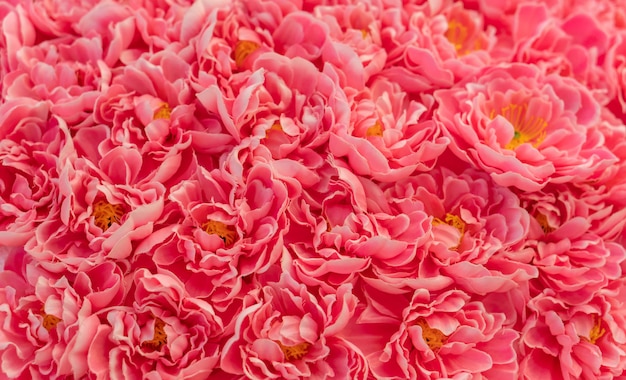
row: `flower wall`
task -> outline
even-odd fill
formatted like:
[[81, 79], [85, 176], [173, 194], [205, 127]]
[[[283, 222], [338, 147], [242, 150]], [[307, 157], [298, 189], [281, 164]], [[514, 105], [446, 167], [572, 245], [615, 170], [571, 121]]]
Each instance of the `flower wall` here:
[[626, 3], [622, 0], [463, 1], [337, 0], [6, 0], [0, 3], [0, 371], [8, 379], [626, 379], [626, 26]]

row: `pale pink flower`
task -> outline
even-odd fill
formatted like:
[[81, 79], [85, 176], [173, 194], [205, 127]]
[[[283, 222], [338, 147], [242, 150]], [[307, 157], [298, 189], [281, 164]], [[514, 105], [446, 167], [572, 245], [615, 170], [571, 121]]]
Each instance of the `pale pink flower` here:
[[624, 350], [624, 327], [612, 318], [611, 306], [608, 300], [612, 298], [597, 295], [588, 303], [575, 306], [569, 306], [554, 295], [551, 290], [546, 290], [528, 303], [530, 313], [522, 331], [520, 372], [524, 379], [579, 379], [589, 380], [594, 379], [610, 379], [623, 374], [623, 365], [626, 354]]
[[344, 157], [355, 174], [366, 176], [378, 181], [393, 182], [407, 177], [415, 171], [426, 171], [432, 169], [436, 162], [437, 157], [441, 155], [450, 140], [440, 136], [440, 132], [429, 116], [430, 108], [434, 102], [431, 96], [424, 96], [422, 101], [412, 100], [406, 93], [402, 92], [397, 84], [378, 79], [371, 84], [368, 89], [359, 94], [352, 103], [352, 110], [350, 123], [346, 125], [338, 125], [330, 135], [329, 150], [335, 157]]
[[450, 149], [461, 159], [488, 172], [499, 185], [516, 187], [524, 191], [537, 191], [548, 183], [583, 182], [616, 160], [598, 139], [587, 139], [588, 135], [598, 121], [599, 105], [594, 100], [588, 90], [573, 80], [555, 75], [545, 75], [536, 67], [530, 65], [514, 64], [489, 68], [479, 75], [476, 80], [459, 85], [452, 89], [437, 91], [435, 96], [440, 105], [434, 114], [445, 135], [451, 138]]
[[314, 378], [318, 379], [337, 378], [367, 379], [369, 371], [368, 365], [359, 348], [355, 346], [342, 336], [342, 330], [353, 316], [358, 300], [352, 293], [349, 285], [340, 286], [335, 293], [313, 295], [304, 285], [300, 284], [287, 275], [283, 275], [278, 283], [270, 283], [261, 289], [258, 295], [252, 295], [257, 301], [241, 311], [237, 319], [235, 333], [225, 344], [221, 355], [220, 366], [223, 371], [252, 379], [280, 378], [285, 379]]
[[[373, 374], [378, 378], [403, 379], [480, 378], [517, 379], [517, 354], [512, 344], [519, 338], [517, 332], [503, 325], [505, 318], [503, 313], [488, 313], [481, 302], [471, 301], [468, 295], [459, 290], [452, 290], [436, 295], [422, 289], [415, 291], [409, 305], [397, 316], [399, 325], [393, 335], [389, 337], [382, 350], [374, 344], [367, 348], [367, 352]], [[373, 342], [380, 342], [378, 336]], [[377, 300], [386, 304], [384, 299]], [[377, 325], [368, 325], [375, 329]], [[386, 327], [382, 331], [389, 331]]]

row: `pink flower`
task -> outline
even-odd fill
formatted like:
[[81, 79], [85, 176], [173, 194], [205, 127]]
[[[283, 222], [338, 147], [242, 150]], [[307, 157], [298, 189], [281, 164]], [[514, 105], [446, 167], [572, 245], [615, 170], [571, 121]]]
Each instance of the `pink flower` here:
[[106, 260], [126, 260], [132, 255], [134, 243], [152, 234], [154, 223], [160, 218], [163, 208], [163, 197], [165, 190], [162, 184], [153, 182], [131, 186], [123, 184], [115, 184], [100, 170], [87, 160], [80, 158], [62, 158], [59, 165], [63, 167], [58, 180], [57, 201], [45, 221], [38, 225], [31, 238], [26, 244], [26, 250], [48, 270], [58, 273], [84, 271]]
[[517, 332], [503, 325], [506, 317], [501, 313], [488, 313], [480, 301], [471, 301], [469, 296], [459, 290], [451, 290], [437, 295], [431, 294], [426, 290], [416, 290], [409, 304], [402, 312], [399, 326], [392, 336], [383, 338], [388, 339], [381, 353], [376, 345], [381, 341], [377, 336], [367, 351], [373, 374], [379, 378], [426, 379], [451, 378], [471, 378], [475, 376], [483, 376], [487, 378], [516, 379], [518, 366], [517, 361], [517, 354], [513, 346], [518, 337]]
[[604, 105], [616, 96], [616, 83], [611, 81], [607, 70], [604, 64], [607, 60], [607, 55], [611, 42], [611, 36], [604, 26], [588, 14], [588, 9], [581, 13], [577, 13], [565, 18], [552, 16], [547, 4], [523, 4], [518, 7], [512, 20], [512, 38], [514, 45], [514, 60], [532, 64], [542, 68], [546, 73], [557, 73], [574, 78], [588, 87], [599, 102]]
[[50, 119], [48, 104], [24, 98], [17, 100], [9, 101], [0, 105], [0, 190], [0, 239], [3, 246], [23, 246], [32, 235], [34, 228], [48, 217], [48, 213], [54, 203], [55, 179], [58, 175], [58, 155], [62, 149], [64, 136], [60, 133], [64, 126], [63, 120], [55, 118]]
[[507, 189], [495, 185], [486, 174], [469, 168], [457, 174], [444, 168], [384, 186], [381, 190], [372, 184], [365, 185], [365, 193], [380, 235], [389, 235], [392, 239], [409, 242], [416, 252], [410, 260], [396, 262], [397, 258], [373, 261], [375, 277], [367, 276], [368, 283], [384, 291], [396, 292], [406, 286], [410, 289], [424, 288], [437, 291], [453, 283], [458, 287], [470, 293], [484, 295], [494, 292], [506, 292], [516, 287], [527, 286], [529, 280], [537, 276], [537, 271], [529, 264], [532, 254], [519, 252], [528, 232], [529, 217], [527, 212], [520, 207], [518, 197]]
[[448, 90], [440, 90], [434, 96], [440, 104], [434, 115], [446, 135], [452, 140], [450, 147], [457, 157], [489, 173], [499, 185], [516, 187], [524, 191], [537, 191], [548, 183], [581, 182], [595, 175], [603, 168], [615, 161], [612, 155], [597, 139], [588, 139], [588, 135], [598, 121], [599, 107], [587, 90], [575, 81], [555, 75], [544, 75], [538, 68], [528, 65], [515, 64], [490, 68], [481, 73], [475, 80]]
[[[68, 367], [64, 357], [70, 344], [83, 318], [91, 313], [91, 305], [77, 294], [66, 277], [50, 278], [35, 267], [36, 263], [32, 262], [21, 249], [9, 254], [8, 259], [16, 266], [12, 268], [5, 267], [0, 278], [0, 299], [3, 305], [0, 315], [0, 337], [3, 343], [0, 347], [1, 370], [9, 378], [38, 378], [62, 376], [73, 371], [79, 377], [86, 373], [79, 363], [74, 363], [75, 368]], [[30, 284], [26, 281], [34, 280], [34, 284]], [[25, 274], [32, 278], [24, 278]]]
[[565, 239], [558, 241], [546, 243], [539, 242], [536, 248], [537, 252], [533, 261], [540, 273], [536, 289], [540, 290], [549, 287], [559, 298], [571, 304], [578, 305], [588, 303], [599, 290], [607, 286], [610, 281], [619, 279], [623, 274], [621, 266], [626, 260], [626, 249], [620, 244], [604, 241], [600, 238], [592, 234], [584, 234], [577, 239]]
[[234, 173], [217, 169], [210, 172], [200, 168], [193, 179], [183, 181], [172, 189], [169, 197], [175, 208], [167, 207], [166, 212], [171, 213], [165, 225], [141, 242], [135, 252], [138, 265], [144, 265], [139, 256], [148, 255], [157, 267], [171, 271], [184, 282], [187, 290], [193, 296], [210, 300], [219, 312], [230, 316], [224, 319], [229, 323], [233, 321], [234, 314], [240, 310], [242, 297], [255, 286], [255, 276], [264, 273], [280, 259], [283, 247], [283, 235], [287, 229], [287, 221], [284, 213], [288, 199], [288, 188], [270, 165], [261, 163], [251, 166], [249, 162], [245, 162], [245, 173]]
[[375, 180], [387, 182], [398, 181], [412, 174], [415, 170], [424, 171], [432, 169], [436, 162], [436, 158], [442, 154], [449, 140], [440, 136], [435, 124], [428, 117], [429, 109], [433, 102], [431, 97], [425, 96], [421, 102], [410, 99], [407, 94], [400, 91], [399, 85], [382, 80], [375, 80], [369, 89], [358, 95], [353, 104], [350, 124], [337, 126], [330, 135], [329, 150], [335, 157], [344, 157], [355, 174], [370, 177]]
[[611, 298], [597, 295], [588, 303], [571, 307], [556, 297], [552, 291], [548, 290], [531, 300], [528, 306], [531, 312], [522, 332], [522, 359], [520, 365], [520, 373], [527, 379], [534, 379], [538, 376], [547, 379], [609, 379], [623, 374], [623, 364], [626, 353], [624, 349], [624, 327], [612, 318], [610, 313], [611, 307], [607, 301]]
[[99, 88], [107, 86], [111, 76], [110, 70], [101, 60], [103, 56], [102, 45], [100, 39], [74, 38], [65, 37], [54, 40], [44, 41], [40, 44], [32, 47], [21, 47], [18, 56], [18, 68], [12, 71], [3, 77], [3, 94], [6, 99], [16, 99], [29, 98], [37, 100], [46, 100], [52, 103], [50, 109], [51, 113], [60, 117], [71, 127], [78, 128], [82, 125], [89, 125], [93, 122], [91, 118], [94, 107], [94, 102], [100, 93]]
[[91, 315], [80, 324], [75, 339], [73, 349], [68, 351], [67, 356], [80, 355], [83, 359], [81, 365], [85, 367], [98, 379], [113, 377], [158, 377], [164, 379], [185, 379], [209, 376], [219, 359], [219, 346], [217, 340], [222, 330], [222, 321], [215, 315], [210, 303], [191, 297], [185, 292], [183, 284], [170, 273], [153, 274], [144, 269], [134, 272], [133, 279], [135, 290], [132, 307], [118, 307], [107, 310], [106, 314]]
[[461, 3], [439, 2], [427, 11], [422, 10], [428, 5], [408, 5], [406, 10], [391, 9], [383, 15], [381, 31], [382, 46], [387, 50], [388, 56], [386, 66], [381, 75], [387, 79], [397, 83], [407, 92], [420, 92], [447, 87], [489, 65], [491, 60], [489, 50], [494, 43], [494, 31], [491, 27], [484, 31], [482, 16], [474, 11], [464, 9]]
[[256, 302], [243, 310], [237, 318], [235, 333], [225, 344], [221, 357], [220, 366], [225, 372], [254, 379], [281, 378], [285, 379], [312, 378], [338, 378], [367, 379], [369, 370], [366, 361], [359, 349], [342, 336], [342, 330], [353, 315], [357, 302], [348, 285], [341, 286], [333, 293], [315, 295], [287, 275], [283, 275], [279, 283], [271, 283], [261, 289]]
[[326, 44], [322, 52], [322, 59], [335, 67], [340, 76], [340, 82], [343, 88], [350, 87], [361, 91], [368, 81], [383, 69], [387, 55], [381, 44], [380, 31], [377, 20], [380, 16], [380, 9], [367, 3], [319, 6], [315, 7], [315, 16], [328, 25], [331, 42]]

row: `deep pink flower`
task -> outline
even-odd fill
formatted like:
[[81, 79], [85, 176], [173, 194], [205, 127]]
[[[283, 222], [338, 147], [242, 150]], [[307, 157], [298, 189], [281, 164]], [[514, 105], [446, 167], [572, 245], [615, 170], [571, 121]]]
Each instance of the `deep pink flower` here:
[[91, 304], [83, 300], [75, 291], [66, 277], [52, 278], [36, 268], [37, 263], [29, 259], [22, 249], [16, 249], [6, 257], [13, 266], [5, 266], [0, 277], [0, 299], [3, 305], [0, 312], [0, 338], [3, 343], [0, 347], [1, 372], [8, 378], [29, 378], [40, 379], [61, 376], [72, 371], [79, 377], [86, 373], [85, 368], [78, 363], [73, 363], [74, 368], [69, 370], [63, 363], [69, 343], [73, 339], [82, 320], [92, 312]]
[[476, 79], [449, 90], [441, 90], [434, 94], [440, 105], [434, 114], [445, 135], [451, 137], [450, 149], [461, 159], [489, 173], [499, 185], [516, 187], [524, 191], [537, 191], [548, 183], [583, 182], [615, 162], [614, 156], [596, 139], [588, 139], [588, 134], [593, 132], [599, 116], [599, 105], [594, 100], [588, 90], [573, 80], [555, 75], [544, 75], [539, 68], [529, 65], [513, 64], [490, 68], [481, 73]]
[[530, 314], [522, 332], [520, 372], [524, 379], [534, 379], [538, 377], [549, 379], [610, 379], [623, 374], [623, 364], [626, 353], [624, 349], [624, 327], [612, 317], [611, 306], [608, 301], [613, 296], [605, 297], [597, 294], [589, 303], [572, 307], [557, 298], [549, 289], [529, 302]]
[[152, 234], [154, 223], [161, 217], [165, 189], [162, 184], [155, 182], [128, 185], [124, 183], [116, 184], [104, 173], [86, 159], [64, 156], [58, 164], [64, 168], [59, 170], [58, 188], [54, 194], [56, 201], [45, 221], [38, 225], [31, 238], [26, 244], [27, 251], [47, 269], [55, 273], [84, 271], [106, 260], [126, 260], [133, 254], [133, 243], [138, 241]]
[[611, 36], [604, 26], [589, 14], [588, 10], [565, 17], [555, 17], [551, 15], [547, 4], [529, 4], [519, 5], [514, 15], [511, 36], [514, 45], [513, 60], [532, 64], [542, 68], [546, 73], [557, 73], [563, 76], [574, 78], [587, 87], [598, 101], [604, 105], [616, 96], [616, 83], [610, 80], [610, 71], [606, 70], [605, 64], [611, 41]]
[[[265, 163], [258, 162], [253, 165], [245, 161], [245, 173], [216, 169], [209, 172], [200, 168], [193, 179], [186, 180], [171, 189], [170, 200], [177, 206], [167, 224], [146, 238], [136, 249], [137, 259], [147, 254], [157, 267], [171, 271], [184, 282], [187, 290], [192, 296], [210, 300], [219, 313], [226, 313], [225, 320], [229, 325], [240, 308], [243, 295], [255, 287], [254, 276], [264, 273], [280, 259], [283, 247], [283, 236], [287, 229], [285, 210], [288, 200], [288, 188], [281, 178], [280, 171]], [[144, 262], [138, 261], [137, 266]]]
[[409, 5], [403, 10], [392, 8], [382, 15], [381, 35], [382, 45], [388, 53], [386, 66], [381, 75], [385, 78], [399, 84], [406, 92], [420, 92], [447, 87], [489, 65], [491, 61], [489, 50], [494, 43], [495, 30], [491, 28], [484, 29], [482, 16], [475, 11], [464, 9], [461, 3], [448, 1], [434, 4]]
[[[504, 379], [516, 379], [518, 366], [517, 361], [517, 354], [513, 346], [518, 337], [518, 332], [503, 325], [505, 318], [503, 313], [488, 313], [481, 302], [471, 301], [468, 295], [459, 290], [450, 290], [439, 295], [431, 294], [426, 290], [416, 290], [408, 306], [397, 316], [399, 325], [391, 337], [382, 337], [388, 340], [380, 352], [376, 344], [381, 341], [379, 337], [372, 339], [373, 344], [366, 349], [373, 373], [377, 378], [412, 379], [464, 378], [480, 377]], [[369, 328], [375, 329], [376, 324], [368, 324]], [[363, 323], [375, 321], [371, 317]], [[379, 302], [387, 303], [383, 298]], [[386, 327], [380, 331], [389, 331]]]
[[351, 286], [343, 285], [335, 292], [328, 294], [313, 294], [303, 285], [296, 282], [289, 275], [283, 275], [278, 283], [271, 283], [261, 289], [256, 302], [243, 310], [238, 316], [234, 335], [225, 343], [219, 367], [226, 372], [254, 379], [281, 378], [286, 379], [313, 378], [319, 379], [336, 378], [367, 379], [369, 369], [361, 350], [342, 337], [342, 330], [353, 316], [357, 302], [356, 298], [351, 292]]
[[0, 236], [3, 246], [22, 246], [32, 235], [35, 227], [48, 218], [49, 212], [55, 203], [53, 198], [56, 187], [55, 179], [58, 175], [58, 157], [66, 139], [62, 132], [65, 127], [62, 120], [50, 117], [50, 108], [48, 104], [25, 98], [9, 101], [0, 105]]
[[99, 315], [94, 314], [88, 317], [79, 325], [73, 350], [68, 350], [67, 356], [80, 355], [82, 359], [81, 365], [85, 367], [99, 379], [114, 377], [157, 377], [163, 379], [188, 379], [208, 376], [219, 359], [218, 337], [222, 330], [222, 322], [215, 314], [209, 303], [189, 296], [185, 291], [182, 283], [170, 273], [151, 274], [143, 268], [133, 274], [133, 283], [135, 288], [132, 307], [121, 307], [112, 308]]

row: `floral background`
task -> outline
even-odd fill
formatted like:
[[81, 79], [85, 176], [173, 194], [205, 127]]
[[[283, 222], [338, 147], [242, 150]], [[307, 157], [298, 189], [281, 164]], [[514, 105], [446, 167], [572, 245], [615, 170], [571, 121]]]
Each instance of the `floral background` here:
[[626, 379], [626, 125], [626, 0], [461, 1], [339, 0], [3, 0], [0, 11], [0, 377], [26, 379], [616, 379]]

